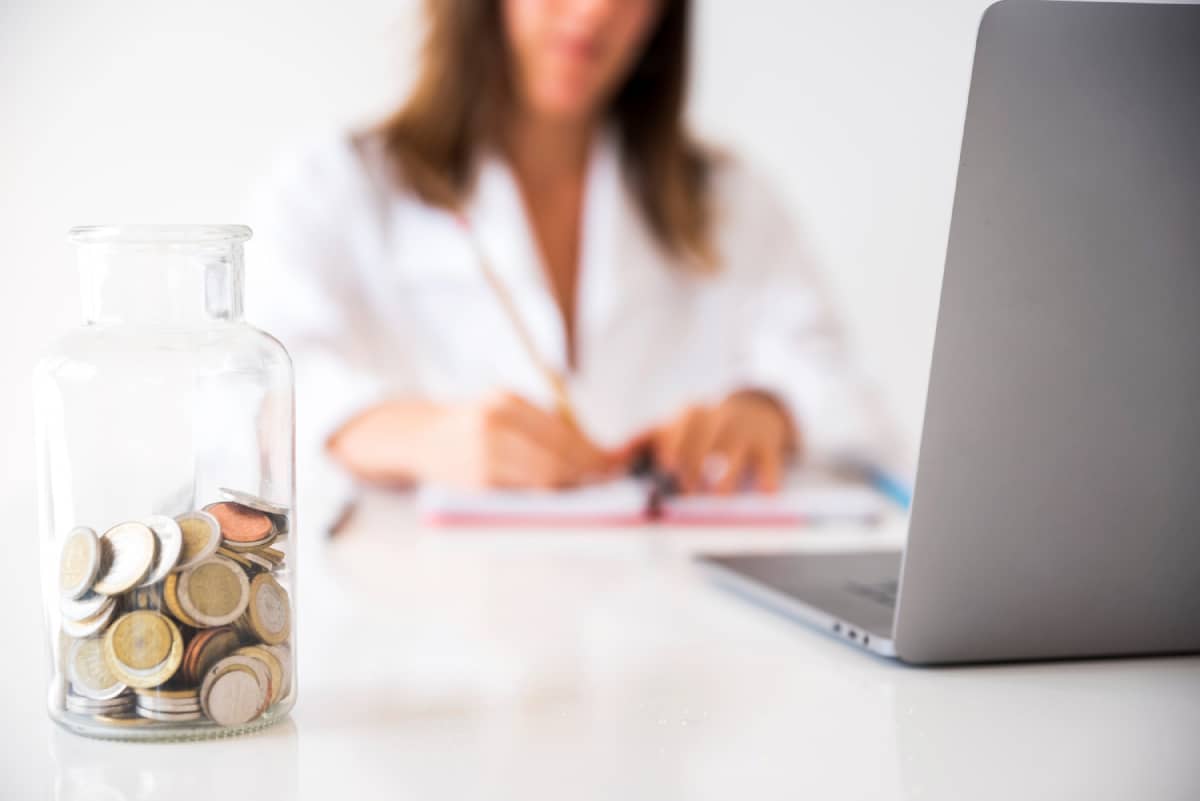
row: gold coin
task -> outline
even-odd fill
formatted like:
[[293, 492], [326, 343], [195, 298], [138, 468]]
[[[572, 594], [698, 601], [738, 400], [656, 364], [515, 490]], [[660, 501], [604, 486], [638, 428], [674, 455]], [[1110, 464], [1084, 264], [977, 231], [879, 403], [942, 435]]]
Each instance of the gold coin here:
[[94, 715], [93, 720], [98, 723], [108, 726], [131, 727], [137, 727], [149, 725], [150, 721], [139, 717], [129, 716]]
[[104, 641], [100, 636], [73, 641], [67, 660], [67, 672], [73, 691], [77, 694], [93, 700], [107, 700], [115, 698], [125, 691], [126, 687], [112, 671], [104, 657]]
[[105, 532], [99, 539], [105, 561], [105, 568], [94, 584], [94, 588], [99, 594], [116, 595], [127, 591], [140, 583], [151, 570], [158, 553], [158, 541], [152, 530], [146, 525], [136, 522], [129, 522], [116, 525]]
[[60, 565], [60, 588], [63, 598], [70, 600], [78, 599], [89, 591], [101, 568], [101, 550], [98, 538], [92, 529], [83, 526], [73, 529], [67, 536], [62, 546]]
[[251, 630], [267, 645], [277, 645], [286, 641], [290, 633], [291, 617], [289, 597], [285, 589], [270, 575], [263, 573], [255, 577], [250, 588], [250, 601], [246, 610]]
[[249, 569], [254, 566], [253, 562], [245, 556], [223, 546], [217, 549], [219, 554], [236, 562], [245, 569]]
[[282, 564], [285, 559], [285, 552], [279, 549], [271, 547], [263, 547], [257, 551], [259, 554], [275, 563], [277, 565]]
[[181, 607], [178, 600], [178, 586], [179, 574], [171, 573], [166, 579], [163, 586], [163, 604], [176, 620], [193, 628], [202, 628], [201, 624], [189, 616]]
[[215, 554], [221, 543], [221, 531], [219, 522], [207, 512], [197, 511], [178, 516], [176, 520], [180, 527], [183, 541], [180, 555], [175, 567], [175, 571], [181, 571], [201, 562]]
[[219, 626], [232, 622], [242, 615], [249, 601], [249, 582], [245, 572], [234, 562], [221, 556], [215, 556], [183, 572], [180, 576], [176, 591], [180, 606], [188, 615], [206, 626]]
[[123, 615], [112, 627], [106, 636], [111, 643], [112, 652], [121, 665], [140, 671], [150, 670], [161, 664], [167, 659], [171, 646], [173, 626], [167, 618], [158, 613], [146, 610], [139, 610]]
[[105, 637], [105, 658], [112, 672], [126, 684], [135, 688], [157, 687], [169, 679], [179, 667], [183, 652], [182, 636], [173, 621], [159, 613], [140, 609], [124, 615], [110, 628]]

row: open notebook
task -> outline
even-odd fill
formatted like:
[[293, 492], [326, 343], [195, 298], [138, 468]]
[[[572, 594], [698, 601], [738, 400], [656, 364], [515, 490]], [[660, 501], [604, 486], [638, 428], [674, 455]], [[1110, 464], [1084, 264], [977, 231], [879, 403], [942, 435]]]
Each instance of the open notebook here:
[[867, 521], [879, 518], [887, 509], [889, 500], [867, 484], [847, 481], [827, 473], [804, 471], [793, 474], [777, 494], [750, 492], [732, 495], [670, 495], [658, 498], [653, 481], [637, 478], [625, 478], [598, 485], [562, 491], [496, 491], [474, 492], [427, 485], [418, 491], [417, 504], [420, 515], [434, 524], [529, 525], [616, 525], [645, 523], [655, 521], [673, 524], [783, 525], [845, 520]]

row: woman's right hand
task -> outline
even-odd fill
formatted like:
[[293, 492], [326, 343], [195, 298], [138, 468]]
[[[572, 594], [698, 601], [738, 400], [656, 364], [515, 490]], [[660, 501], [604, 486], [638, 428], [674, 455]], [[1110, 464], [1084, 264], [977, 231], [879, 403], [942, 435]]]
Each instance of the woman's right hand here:
[[370, 481], [389, 483], [424, 481], [480, 488], [561, 488], [606, 478], [627, 466], [627, 455], [598, 448], [586, 435], [556, 412], [545, 410], [512, 393], [498, 393], [476, 402], [446, 405], [400, 400], [382, 403], [355, 417], [330, 439], [328, 448], [333, 456], [358, 477]]

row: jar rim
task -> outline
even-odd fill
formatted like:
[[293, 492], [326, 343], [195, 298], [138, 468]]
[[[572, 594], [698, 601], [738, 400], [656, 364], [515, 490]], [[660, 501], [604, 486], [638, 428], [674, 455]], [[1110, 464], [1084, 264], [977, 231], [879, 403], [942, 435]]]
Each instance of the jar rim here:
[[254, 234], [248, 226], [237, 224], [105, 224], [73, 227], [68, 233], [69, 240], [75, 244], [152, 245], [195, 245], [246, 242]]

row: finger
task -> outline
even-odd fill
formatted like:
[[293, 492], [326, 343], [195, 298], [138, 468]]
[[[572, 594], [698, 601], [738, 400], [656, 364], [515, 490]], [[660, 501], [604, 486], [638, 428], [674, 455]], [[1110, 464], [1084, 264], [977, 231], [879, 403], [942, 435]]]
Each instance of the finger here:
[[668, 472], [675, 473], [679, 468], [684, 444], [694, 419], [700, 412], [699, 407], [689, 407], [680, 412], [673, 420], [656, 433], [654, 445], [656, 460], [661, 468]]
[[724, 453], [726, 460], [725, 472], [716, 483], [715, 489], [718, 494], [729, 494], [741, 488], [742, 482], [750, 457], [750, 448], [744, 444], [737, 444]]
[[555, 455], [518, 430], [508, 429], [494, 433], [488, 455], [488, 464], [485, 474], [489, 486], [509, 488], [548, 488], [561, 485], [564, 471]]
[[756, 488], [763, 492], [774, 493], [779, 490], [783, 466], [783, 456], [782, 449], [767, 444], [759, 452], [754, 468]]
[[683, 490], [688, 493], [700, 491], [705, 485], [703, 474], [704, 461], [707, 455], [705, 451], [706, 444], [711, 440], [710, 428], [713, 424], [713, 416], [707, 412], [702, 412], [693, 416], [680, 439], [678, 467], [676, 473]]
[[556, 412], [544, 409], [518, 396], [511, 396], [506, 399], [504, 410], [506, 421], [519, 429], [529, 437], [564, 460], [580, 466], [592, 465], [600, 461], [600, 449], [593, 445], [579, 429]]
[[725, 407], [718, 407], [711, 416], [711, 422], [707, 429], [701, 445], [701, 476], [705, 486], [715, 488], [730, 468], [729, 453], [741, 447], [745, 439], [740, 420]]

